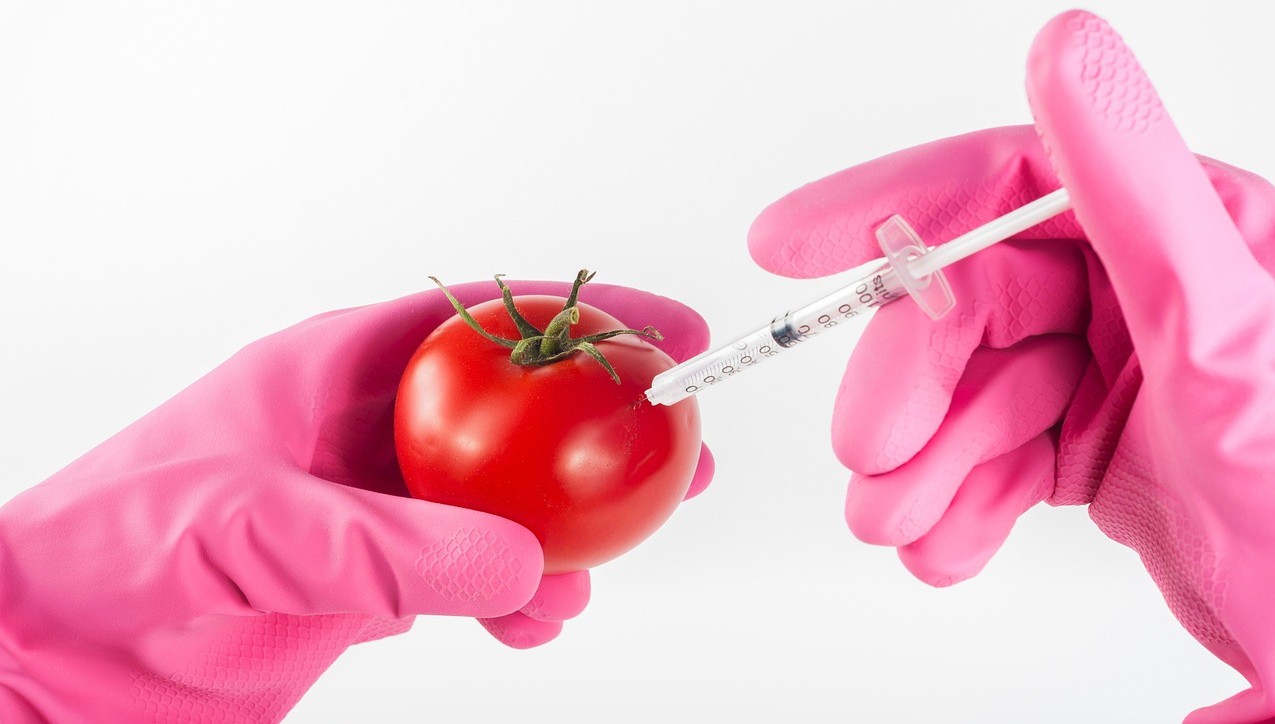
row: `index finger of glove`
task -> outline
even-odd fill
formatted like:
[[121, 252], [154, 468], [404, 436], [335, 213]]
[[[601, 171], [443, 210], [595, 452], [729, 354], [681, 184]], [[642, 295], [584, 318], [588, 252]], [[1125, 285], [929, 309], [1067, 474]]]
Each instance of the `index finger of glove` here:
[[[895, 213], [902, 215], [931, 246], [944, 242], [1058, 188], [1057, 181], [1032, 126], [1019, 126], [984, 130], [911, 148], [856, 166], [800, 188], [767, 207], [754, 222], [747, 237], [750, 253], [760, 266], [779, 275], [801, 278], [825, 276], [847, 270], [881, 256], [874, 229]], [[1069, 213], [1019, 234], [1017, 238], [1078, 238], [1079, 232]]]
[[707, 323], [697, 312], [681, 302], [652, 293], [623, 286], [603, 284], [588, 284], [580, 290], [579, 300], [613, 315], [631, 329], [641, 329], [649, 325], [658, 330], [664, 339], [651, 342], [679, 363], [707, 350], [710, 337]]

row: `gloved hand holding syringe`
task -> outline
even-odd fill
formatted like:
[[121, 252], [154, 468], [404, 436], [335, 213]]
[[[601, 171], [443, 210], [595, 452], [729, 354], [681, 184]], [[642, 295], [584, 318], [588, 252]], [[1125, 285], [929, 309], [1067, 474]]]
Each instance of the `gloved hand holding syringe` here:
[[728, 344], [696, 356], [655, 377], [645, 397], [653, 403], [671, 405], [733, 376], [846, 321], [858, 317], [868, 310], [910, 295], [924, 312], [937, 321], [955, 307], [955, 299], [941, 269], [1064, 212], [1072, 206], [1066, 189], [1059, 189], [937, 247], [929, 248], [903, 218], [895, 214], [875, 230], [885, 257], [864, 266], [869, 272], [835, 292], [774, 318], [772, 322]]

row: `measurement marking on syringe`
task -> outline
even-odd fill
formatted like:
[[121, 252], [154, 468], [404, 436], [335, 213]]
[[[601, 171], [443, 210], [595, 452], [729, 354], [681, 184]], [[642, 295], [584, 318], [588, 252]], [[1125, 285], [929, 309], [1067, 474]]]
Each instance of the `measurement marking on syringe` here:
[[880, 269], [851, 287], [775, 318], [768, 326], [716, 350], [684, 363], [670, 372], [681, 372], [681, 378], [669, 378], [667, 373], [653, 380], [653, 388], [668, 389], [671, 383], [687, 395], [695, 394], [757, 365], [828, 330], [836, 328], [841, 322], [858, 318], [867, 309], [879, 306], [897, 298], [899, 291], [892, 286], [893, 278], [889, 271]]

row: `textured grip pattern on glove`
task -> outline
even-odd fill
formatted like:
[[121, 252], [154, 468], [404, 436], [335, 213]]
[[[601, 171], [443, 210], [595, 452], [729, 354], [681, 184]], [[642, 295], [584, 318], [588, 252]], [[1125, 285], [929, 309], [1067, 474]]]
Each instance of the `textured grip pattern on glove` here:
[[415, 569], [435, 592], [445, 599], [462, 601], [487, 600], [498, 596], [508, 589], [509, 581], [517, 580], [522, 568], [521, 561], [515, 557], [500, 537], [488, 531], [472, 528], [459, 531], [447, 538], [423, 548]]
[[1083, 86], [1089, 94], [1094, 109], [1118, 131], [1141, 133], [1165, 117], [1162, 102], [1135, 57], [1110, 25], [1100, 18], [1089, 14], [1070, 17], [1067, 28], [1072, 31], [1076, 43], [1085, 49], [1081, 64], [1081, 75]]
[[1214, 612], [1225, 607], [1226, 578], [1209, 543], [1185, 508], [1179, 495], [1169, 493], [1158, 480], [1153, 464], [1132, 444], [1122, 443], [1116, 451], [1109, 470], [1089, 509], [1090, 516], [1106, 535], [1138, 552], [1144, 565], [1162, 593], [1169, 608], [1188, 631], [1204, 644], [1229, 645], [1235, 641]]
[[279, 721], [321, 674], [351, 645], [400, 633], [410, 628], [411, 621], [352, 615], [299, 616], [273, 613], [236, 622], [233, 632], [221, 638], [184, 670], [171, 675], [141, 674], [134, 676], [130, 693], [145, 722], [167, 723], [248, 724]]

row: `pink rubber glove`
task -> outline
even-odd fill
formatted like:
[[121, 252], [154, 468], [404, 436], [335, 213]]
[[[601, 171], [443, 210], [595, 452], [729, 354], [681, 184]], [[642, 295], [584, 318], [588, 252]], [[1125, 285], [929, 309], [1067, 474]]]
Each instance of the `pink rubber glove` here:
[[[258, 722], [279, 720], [335, 658], [353, 644], [407, 631], [416, 614], [475, 616], [502, 642], [517, 647], [535, 646], [556, 637], [564, 620], [581, 612], [590, 594], [588, 573], [541, 578], [542, 552], [530, 531], [501, 517], [407, 498], [393, 449], [392, 406], [399, 377], [414, 349], [435, 326], [455, 313], [437, 289], [390, 302], [320, 315], [250, 345], [183, 392], [43, 483], [21, 494], [0, 510], [0, 722]], [[677, 302], [625, 288], [590, 283], [579, 297], [633, 325], [653, 324], [665, 334], [664, 349], [680, 360], [705, 348], [708, 333], [700, 316]], [[466, 305], [499, 297], [498, 285], [491, 281], [452, 288]], [[516, 293], [568, 294], [567, 284], [510, 283]], [[708, 483], [713, 463], [705, 450], [691, 495]]]
[[948, 273], [960, 306], [937, 324], [906, 299], [879, 311], [852, 356], [836, 405], [832, 439], [839, 458], [852, 470], [845, 515], [854, 534], [871, 543], [898, 547], [903, 563], [921, 579], [940, 587], [975, 575], [1004, 541], [1017, 516], [1035, 503], [1090, 504], [1090, 516], [1108, 536], [1137, 550], [1175, 615], [1200, 642], [1247, 678], [1253, 688], [1189, 716], [1189, 722], [1253, 722], [1275, 718], [1275, 611], [1275, 236], [1275, 188], [1251, 174], [1191, 155], [1131, 53], [1105, 22], [1085, 12], [1070, 12], [1053, 20], [1041, 31], [1030, 54], [1028, 88], [1042, 145], [1031, 127], [990, 130], [922, 146], [845, 171], [799, 190], [766, 209], [750, 231], [750, 249], [761, 266], [786, 276], [809, 277], [839, 272], [881, 254], [872, 232], [896, 211], [936, 244], [1065, 185], [1076, 211], [953, 266]]

